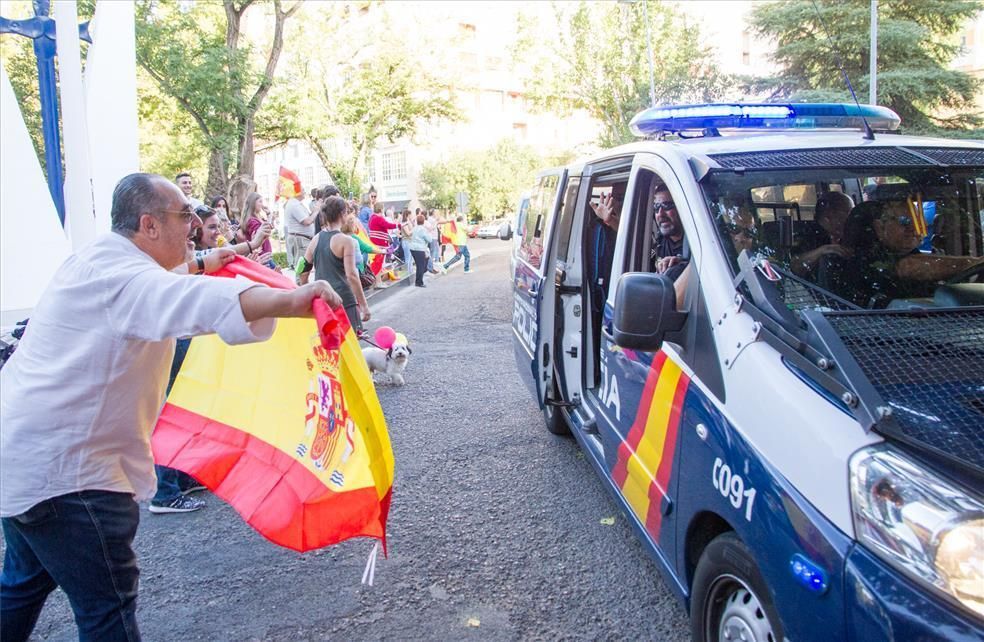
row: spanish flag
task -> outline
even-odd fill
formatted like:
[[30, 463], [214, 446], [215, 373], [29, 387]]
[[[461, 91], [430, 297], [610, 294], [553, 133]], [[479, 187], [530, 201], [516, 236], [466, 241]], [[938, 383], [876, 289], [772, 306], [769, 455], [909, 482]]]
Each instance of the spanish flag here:
[[467, 245], [467, 233], [463, 226], [459, 226], [456, 221], [451, 221], [440, 226], [441, 244], [450, 244], [456, 246]]
[[300, 194], [302, 189], [301, 182], [296, 173], [282, 166], [279, 169], [279, 173], [277, 186], [275, 200], [279, 200], [280, 198], [289, 199], [294, 197]]
[[[190, 473], [234, 508], [257, 531], [272, 542], [302, 552], [363, 535], [382, 540], [385, 554], [385, 531], [394, 474], [394, 459], [382, 411], [358, 342], [343, 311], [333, 312], [319, 299], [314, 302], [315, 319], [280, 319], [272, 338], [262, 343], [230, 346], [213, 334], [194, 339], [156, 426], [152, 441], [155, 462]], [[287, 290], [296, 287], [289, 279], [253, 262], [238, 258], [214, 276], [246, 279]]]

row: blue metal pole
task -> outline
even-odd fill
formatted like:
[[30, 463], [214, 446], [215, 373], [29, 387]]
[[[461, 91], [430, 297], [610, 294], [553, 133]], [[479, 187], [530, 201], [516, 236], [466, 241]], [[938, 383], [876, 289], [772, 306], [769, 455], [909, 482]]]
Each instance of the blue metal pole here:
[[48, 15], [50, 7], [49, 0], [34, 0], [34, 10], [37, 17], [41, 19], [44, 35], [33, 40], [37, 62], [43, 138], [49, 190], [60, 219], [63, 225], [65, 221], [64, 182], [62, 167], [58, 109], [57, 85], [54, 59], [56, 54], [55, 23]]

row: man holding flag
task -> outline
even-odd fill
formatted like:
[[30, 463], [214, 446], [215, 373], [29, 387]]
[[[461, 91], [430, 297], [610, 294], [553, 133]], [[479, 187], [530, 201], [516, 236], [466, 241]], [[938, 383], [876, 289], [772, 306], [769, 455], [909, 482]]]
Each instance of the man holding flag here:
[[470, 264], [471, 261], [470, 252], [467, 246], [467, 236], [464, 219], [463, 215], [458, 215], [456, 220], [448, 222], [444, 228], [442, 235], [442, 243], [451, 244], [455, 250], [455, 254], [450, 260], [443, 264], [442, 269], [446, 271], [451, 266], [459, 260], [464, 259], [464, 273], [469, 274], [474, 272]]
[[[131, 173], [114, 189], [111, 216], [113, 230], [70, 257], [59, 269], [37, 307], [20, 347], [0, 373], [0, 511], [6, 546], [0, 585], [0, 610], [5, 640], [27, 640], [49, 593], [59, 585], [70, 599], [82, 639], [133, 640], [140, 638], [135, 616], [139, 572], [132, 544], [139, 520], [137, 501], [153, 495], [156, 484], [149, 437], [161, 408], [176, 337], [216, 333], [229, 344], [263, 341], [273, 334], [277, 317], [309, 317], [316, 297], [337, 308], [341, 300], [326, 282], [315, 282], [293, 290], [267, 288], [249, 280], [200, 278], [169, 272], [184, 261], [194, 232], [201, 223], [181, 190], [161, 176]], [[199, 271], [213, 271], [232, 260], [233, 254], [217, 252], [198, 263]]]

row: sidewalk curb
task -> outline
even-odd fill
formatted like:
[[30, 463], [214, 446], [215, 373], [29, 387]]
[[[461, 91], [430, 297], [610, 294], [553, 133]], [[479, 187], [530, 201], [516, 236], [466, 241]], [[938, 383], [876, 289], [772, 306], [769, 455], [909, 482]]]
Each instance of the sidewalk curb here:
[[406, 288], [412, 286], [411, 277], [407, 275], [389, 285], [384, 288], [373, 287], [366, 295], [367, 302], [375, 303], [379, 303], [392, 296], [395, 292], [402, 291]]

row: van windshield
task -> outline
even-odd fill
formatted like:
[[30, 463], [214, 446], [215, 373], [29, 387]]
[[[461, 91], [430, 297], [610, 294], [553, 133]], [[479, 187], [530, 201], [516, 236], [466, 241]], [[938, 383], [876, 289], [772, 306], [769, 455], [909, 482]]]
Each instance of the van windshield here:
[[822, 169], [732, 172], [715, 170], [702, 181], [705, 198], [725, 249], [737, 274], [739, 253], [746, 249], [752, 257], [766, 258], [778, 274], [777, 287], [789, 309], [905, 308], [914, 306], [954, 307], [984, 304], [984, 244], [981, 231], [984, 224], [984, 167], [954, 169], [886, 167], [875, 169]]

